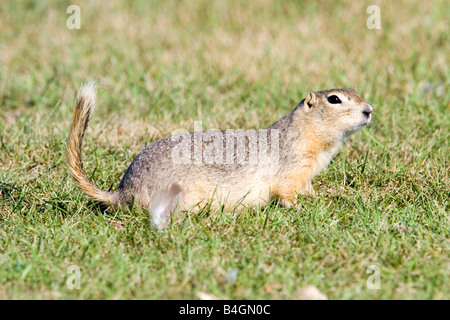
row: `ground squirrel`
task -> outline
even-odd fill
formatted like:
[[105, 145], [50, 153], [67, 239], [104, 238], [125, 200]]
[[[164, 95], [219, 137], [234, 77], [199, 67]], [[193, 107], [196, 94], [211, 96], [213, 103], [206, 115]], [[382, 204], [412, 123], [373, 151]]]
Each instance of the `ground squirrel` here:
[[127, 170], [117, 189], [111, 192], [100, 190], [91, 183], [83, 169], [81, 154], [83, 139], [96, 99], [96, 88], [94, 82], [83, 84], [79, 91], [74, 108], [74, 119], [69, 135], [67, 148], [69, 168], [82, 191], [94, 199], [113, 208], [128, 208], [132, 205], [149, 210], [152, 214], [152, 221], [159, 228], [164, 227], [174, 210], [186, 210], [207, 204], [215, 208], [222, 207], [226, 210], [238, 210], [244, 206], [263, 206], [274, 199], [284, 206], [290, 206], [296, 203], [298, 194], [312, 194], [311, 179], [326, 167], [347, 137], [370, 122], [373, 108], [352, 89], [335, 89], [308, 93], [295, 109], [265, 130], [210, 130], [179, 133], [154, 142], [140, 151]]

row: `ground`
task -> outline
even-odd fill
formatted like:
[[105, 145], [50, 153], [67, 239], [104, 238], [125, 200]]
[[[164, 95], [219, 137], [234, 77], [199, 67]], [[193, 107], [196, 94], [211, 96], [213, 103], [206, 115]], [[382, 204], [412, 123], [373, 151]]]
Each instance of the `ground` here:
[[[302, 288], [316, 288], [329, 299], [449, 299], [450, 244], [449, 237], [449, 50], [448, 27], [449, 7], [447, 1], [335, 1], [331, 2], [269, 1], [248, 2], [232, 1], [77, 1], [81, 17], [80, 29], [69, 29], [67, 8], [72, 2], [36, 1], [6, 1], [0, 8], [0, 250], [0, 296], [4, 299], [137, 299], [200, 299], [208, 296], [223, 299], [289, 299], [304, 298]], [[351, 87], [375, 108], [371, 125], [353, 136], [324, 172], [314, 179], [315, 197], [300, 197], [298, 208], [286, 209], [272, 206], [264, 210], [249, 210], [240, 214], [207, 209], [178, 215], [164, 232], [155, 231], [148, 215], [136, 212], [107, 214], [82, 194], [67, 171], [65, 148], [75, 94], [83, 81], [95, 79], [99, 85], [98, 106], [85, 139], [84, 166], [94, 184], [103, 189], [114, 189], [135, 155], [142, 147], [179, 129], [193, 130], [195, 121], [202, 121], [203, 129], [254, 129], [267, 127], [289, 111], [310, 91]], [[368, 29], [369, 5], [380, 7], [380, 29]]]

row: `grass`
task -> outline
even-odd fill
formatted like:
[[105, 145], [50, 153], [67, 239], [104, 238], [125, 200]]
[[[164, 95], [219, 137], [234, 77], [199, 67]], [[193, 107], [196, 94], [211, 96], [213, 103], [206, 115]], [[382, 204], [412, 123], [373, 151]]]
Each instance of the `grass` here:
[[[343, 1], [328, 2], [266, 1], [255, 2], [195, 1], [136, 1], [131, 4], [115, 1], [78, 1], [82, 17], [80, 31], [66, 28], [68, 1], [7, 1], [0, 7], [0, 257], [0, 297], [8, 299], [197, 299], [201, 291], [223, 299], [295, 299], [306, 284], [315, 286], [330, 299], [449, 299], [449, 126], [450, 122], [448, 8], [446, 1], [377, 1], [365, 2]], [[301, 197], [298, 208], [287, 210], [273, 206], [263, 211], [250, 211], [240, 214], [208, 210], [179, 214], [164, 232], [156, 232], [146, 214], [104, 214], [76, 188], [65, 163], [65, 146], [76, 89], [87, 79], [99, 80], [99, 104], [87, 134], [84, 151], [85, 170], [99, 188], [115, 188], [130, 162], [142, 147], [181, 128], [192, 130], [194, 121], [202, 120], [204, 128], [265, 128], [290, 110], [310, 91], [351, 86], [375, 107], [373, 123], [352, 138], [313, 183], [317, 197]], [[368, 30], [366, 8], [373, 3], [380, 5], [382, 30]], [[81, 275], [80, 289], [68, 289], [69, 266], [78, 265]], [[367, 286], [370, 265], [380, 268], [380, 288], [374, 291]]]

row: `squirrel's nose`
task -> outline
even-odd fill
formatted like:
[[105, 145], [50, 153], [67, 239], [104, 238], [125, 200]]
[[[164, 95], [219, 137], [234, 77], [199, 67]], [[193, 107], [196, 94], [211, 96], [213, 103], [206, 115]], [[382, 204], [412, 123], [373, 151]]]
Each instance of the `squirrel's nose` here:
[[368, 119], [373, 111], [373, 109], [370, 105], [366, 105], [365, 110], [364, 108], [363, 113]]

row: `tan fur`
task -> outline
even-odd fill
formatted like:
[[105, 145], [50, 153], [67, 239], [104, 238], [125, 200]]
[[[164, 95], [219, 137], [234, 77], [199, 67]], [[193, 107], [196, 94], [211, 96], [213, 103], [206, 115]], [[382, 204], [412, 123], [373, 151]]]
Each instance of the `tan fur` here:
[[[273, 162], [239, 163], [236, 153], [231, 163], [206, 163], [204, 158], [199, 162], [180, 163], [176, 161], [179, 157], [173, 158], [179, 142], [168, 137], [157, 141], [144, 148], [136, 157], [125, 174], [117, 190], [110, 192], [100, 190], [91, 183], [83, 169], [81, 154], [82, 142], [92, 110], [95, 104], [95, 86], [90, 83], [80, 89], [74, 109], [74, 121], [69, 134], [67, 150], [70, 170], [81, 189], [89, 196], [100, 202], [116, 207], [128, 207], [132, 204], [152, 211], [155, 225], [163, 228], [174, 208], [188, 210], [198, 205], [202, 206], [208, 203], [213, 208], [224, 206], [226, 210], [238, 210], [246, 206], [264, 206], [272, 199], [278, 199], [283, 206], [290, 206], [296, 203], [298, 194], [310, 195], [314, 193], [311, 183], [315, 175], [325, 168], [348, 136], [370, 122], [372, 109], [353, 89], [335, 89], [309, 93], [306, 97], [295, 109], [268, 128], [255, 132], [259, 134], [279, 134], [279, 145], [271, 141], [271, 147], [279, 151], [276, 170], [271, 170]], [[246, 145], [235, 148], [240, 151], [244, 146], [245, 156], [250, 159], [250, 144], [252, 131], [243, 131], [239, 133], [248, 138]], [[221, 131], [219, 135], [214, 135], [213, 142], [228, 148], [228, 141], [224, 135], [227, 131]], [[178, 137], [190, 142], [195, 141], [197, 133], [189, 132]], [[197, 151], [204, 155], [209, 148], [210, 139], [202, 142]], [[212, 131], [204, 131], [200, 134], [208, 134]], [[191, 151], [196, 152], [194, 143]]]
[[83, 169], [81, 152], [84, 136], [90, 117], [92, 110], [95, 106], [96, 101], [96, 97], [93, 93], [95, 89], [95, 84], [92, 82], [82, 87], [78, 94], [76, 102], [74, 106], [74, 119], [69, 134], [67, 145], [68, 164], [71, 172], [81, 190], [90, 197], [102, 203], [110, 203], [112, 197], [109, 193], [99, 189], [92, 184]]

